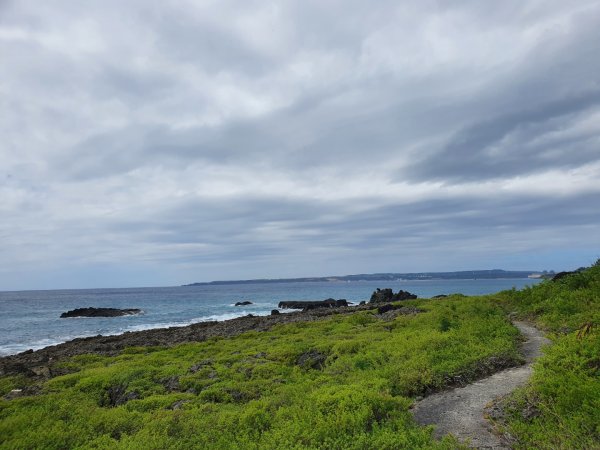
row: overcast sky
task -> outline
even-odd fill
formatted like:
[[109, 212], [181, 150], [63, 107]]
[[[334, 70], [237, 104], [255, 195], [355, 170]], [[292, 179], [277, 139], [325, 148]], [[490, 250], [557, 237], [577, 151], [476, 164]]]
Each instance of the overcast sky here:
[[476, 269], [568, 269], [590, 264], [600, 257], [600, 1], [409, 1], [164, 1], [0, 0], [0, 290], [72, 287], [152, 286], [225, 279]]

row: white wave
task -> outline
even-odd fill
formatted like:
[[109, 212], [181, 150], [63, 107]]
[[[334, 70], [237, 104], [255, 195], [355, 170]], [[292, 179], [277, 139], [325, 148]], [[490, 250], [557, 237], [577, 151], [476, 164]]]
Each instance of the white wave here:
[[[271, 309], [251, 312], [245, 309], [241, 309], [233, 312], [197, 317], [190, 319], [166, 322], [150, 323], [126, 326], [112, 331], [102, 332], [101, 336], [110, 336], [119, 335], [127, 332], [131, 332], [174, 327], [184, 327], [196, 323], [215, 321], [225, 321], [252, 314], [256, 316], [265, 316], [270, 314]], [[70, 341], [74, 339], [90, 337], [99, 335], [98, 330], [85, 333], [85, 332], [53, 338], [46, 338], [38, 341], [21, 343], [13, 343], [0, 346], [0, 356], [6, 356], [16, 354], [30, 349], [36, 350]], [[281, 313], [295, 312], [293, 310], [281, 310]]]

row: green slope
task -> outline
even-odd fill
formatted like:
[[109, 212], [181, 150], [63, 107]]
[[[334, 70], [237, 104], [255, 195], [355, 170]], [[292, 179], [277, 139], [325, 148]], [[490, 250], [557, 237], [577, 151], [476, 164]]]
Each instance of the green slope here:
[[534, 373], [528, 386], [516, 392], [502, 403], [506, 411], [506, 416], [502, 422], [503, 429], [515, 437], [514, 447], [525, 449], [600, 449], [600, 264], [596, 263], [593, 267], [555, 282], [547, 281], [535, 287], [516, 292], [507, 292], [503, 297], [503, 304], [523, 317], [531, 319], [547, 330], [553, 343], [534, 366]]

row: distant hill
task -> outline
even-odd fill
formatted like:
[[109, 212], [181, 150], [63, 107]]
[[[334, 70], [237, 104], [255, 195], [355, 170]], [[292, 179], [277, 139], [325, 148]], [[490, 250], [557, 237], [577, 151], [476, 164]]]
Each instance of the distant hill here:
[[353, 275], [317, 277], [267, 279], [235, 280], [226, 280], [206, 282], [198, 282], [185, 285], [186, 286], [213, 285], [254, 284], [275, 283], [302, 282], [339, 282], [362, 281], [385, 281], [408, 280], [472, 279], [503, 279], [526, 278], [534, 274], [542, 273], [538, 271], [507, 271], [499, 269], [492, 270], [479, 270], [447, 272], [394, 273], [357, 274]]

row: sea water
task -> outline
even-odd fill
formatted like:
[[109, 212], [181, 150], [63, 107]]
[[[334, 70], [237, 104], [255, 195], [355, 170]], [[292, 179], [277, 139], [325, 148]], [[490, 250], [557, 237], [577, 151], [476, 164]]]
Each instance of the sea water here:
[[[518, 289], [539, 282], [533, 279], [480, 279], [474, 280], [373, 281], [270, 283], [146, 288], [65, 290], [0, 292], [0, 356], [18, 353], [30, 349], [38, 349], [80, 337], [99, 335], [113, 335], [131, 331], [187, 325], [204, 321], [225, 320], [250, 314], [257, 315], [268, 315], [283, 300], [320, 300], [328, 298], [344, 298], [355, 303], [369, 299], [372, 292], [377, 288], [403, 289], [422, 297], [429, 297], [440, 294], [461, 293], [467, 295], [478, 295], [496, 292], [514, 287]], [[144, 313], [137, 315], [108, 318], [59, 318], [62, 312], [84, 307], [140, 308]], [[233, 306], [238, 301], [252, 301], [252, 306]]]

